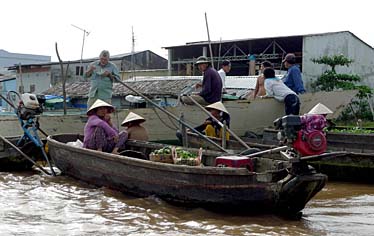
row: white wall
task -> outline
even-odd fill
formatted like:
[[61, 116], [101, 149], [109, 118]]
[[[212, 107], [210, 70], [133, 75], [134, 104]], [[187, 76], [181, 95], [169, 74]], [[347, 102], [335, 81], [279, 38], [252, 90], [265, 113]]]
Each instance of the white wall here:
[[318, 58], [322, 56], [329, 56], [341, 54], [355, 61], [348, 67], [337, 66], [335, 70], [339, 73], [357, 74], [362, 77], [362, 83], [371, 87], [374, 88], [374, 50], [349, 32], [337, 32], [339, 33], [323, 34], [319, 35], [305, 36], [303, 39], [303, 79], [307, 90], [310, 90], [310, 83], [316, 80], [325, 70], [330, 68], [328, 66], [315, 64], [310, 60], [313, 58]]
[[[26, 73], [22, 73], [22, 81], [24, 88], [24, 92], [31, 92], [30, 89], [30, 85], [35, 85], [35, 90], [36, 91], [32, 92], [37, 94], [42, 92], [50, 88], [50, 73], [51, 72], [48, 71], [44, 72], [40, 72]], [[19, 74], [17, 74], [17, 91], [19, 91], [19, 87], [21, 84], [21, 79]]]

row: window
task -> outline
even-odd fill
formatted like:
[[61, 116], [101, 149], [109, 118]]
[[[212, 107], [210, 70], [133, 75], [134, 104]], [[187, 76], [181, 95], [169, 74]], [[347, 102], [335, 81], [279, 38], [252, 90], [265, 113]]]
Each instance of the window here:
[[19, 91], [18, 89], [19, 93], [24, 93], [24, 86], [19, 86]]
[[76, 75], [84, 76], [83, 75], [83, 66], [76, 66]]

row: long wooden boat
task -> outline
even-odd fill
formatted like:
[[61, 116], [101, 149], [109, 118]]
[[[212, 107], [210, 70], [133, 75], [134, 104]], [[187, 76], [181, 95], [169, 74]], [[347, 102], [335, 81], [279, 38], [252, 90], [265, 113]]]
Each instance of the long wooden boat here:
[[[328, 150], [331, 151], [343, 151], [359, 153], [374, 153], [374, 134], [361, 134], [349, 133], [331, 132], [327, 132], [326, 135]], [[275, 144], [279, 142], [277, 139], [277, 130], [269, 128], [265, 128], [263, 134], [263, 138], [260, 142], [267, 144]]]
[[[314, 160], [307, 162], [310, 164], [319, 172], [327, 174], [330, 180], [341, 181], [346, 181], [368, 183], [374, 183], [374, 150], [371, 148], [373, 144], [369, 144], [365, 147], [364, 143], [369, 140], [363, 139], [356, 139], [348, 135], [341, 138], [330, 133], [331, 134], [327, 134], [328, 148], [328, 152], [332, 155], [324, 155], [318, 160]], [[275, 138], [274, 131], [271, 136], [266, 137], [264, 140], [249, 139], [252, 141], [246, 143], [252, 148], [263, 150], [274, 148], [280, 142]], [[206, 141], [196, 134], [187, 131], [187, 140], [188, 146], [194, 148], [203, 147], [212, 150], [218, 150], [217, 148]], [[232, 150], [236, 153], [240, 153], [246, 149], [238, 142], [234, 140], [227, 141], [227, 148]], [[270, 153], [262, 155], [265, 157], [275, 159], [282, 159], [279, 153]], [[221, 139], [213, 138], [216, 143], [221, 143]]]
[[[279, 102], [274, 99], [257, 99], [252, 101], [246, 100], [224, 101], [224, 105], [230, 113], [231, 117], [230, 129], [240, 136], [244, 136], [246, 131], [261, 133], [265, 127], [272, 127], [274, 120], [284, 115], [284, 104]], [[152, 107], [146, 108], [120, 109], [116, 111], [113, 116], [113, 123], [119, 125], [129, 112], [134, 112], [140, 115], [146, 119], [144, 125], [147, 129], [151, 140], [176, 140], [175, 132], [179, 128], [179, 124], [162, 112]], [[87, 117], [84, 110], [81, 114], [74, 114], [62, 115], [62, 113], [43, 113], [40, 117], [39, 121], [43, 130], [50, 135], [58, 133], [74, 133], [78, 132], [82, 133]], [[320, 101], [334, 111], [333, 118], [336, 118], [355, 95], [357, 91], [335, 91], [333, 92], [327, 92], [309, 93], [300, 95], [301, 103], [301, 115], [307, 112]], [[177, 106], [164, 107], [169, 111], [179, 118], [182, 112], [186, 122], [194, 127], [200, 124], [206, 119], [206, 115], [202, 112], [200, 108], [194, 105], [184, 105], [179, 103]], [[19, 135], [23, 133], [22, 129], [19, 127], [17, 118], [14, 114], [4, 115], [0, 115], [0, 126], [1, 134], [6, 136]]]
[[[247, 213], [272, 212], [293, 216], [299, 214], [309, 200], [323, 188], [328, 177], [308, 168], [307, 162], [297, 162], [293, 163], [284, 161], [261, 158], [251, 159], [255, 164], [253, 173], [246, 168], [239, 168], [217, 167], [209, 165], [215, 157], [213, 153], [205, 152], [202, 160], [205, 166], [191, 166], [162, 163], [130, 157], [100, 152], [67, 145], [67, 142], [75, 141], [83, 137], [76, 134], [61, 134], [48, 137], [49, 153], [56, 166], [65, 174], [80, 180], [99, 186], [104, 186], [137, 196], [144, 196], [155, 195], [167, 201], [195, 206], [202, 206], [214, 210], [243, 211]], [[159, 148], [161, 144], [155, 144], [137, 141], [130, 142], [126, 143], [129, 149], [142, 150], [145, 155], [155, 149]]]
[[[33, 165], [30, 161], [21, 156], [16, 150], [7, 143], [0, 139], [0, 171], [18, 171], [31, 170]], [[18, 148], [31, 157], [35, 161], [41, 158], [41, 154], [38, 149], [33, 143], [28, 143]], [[11, 137], [6, 137], [12, 144], [16, 144], [20, 137], [18, 136]]]

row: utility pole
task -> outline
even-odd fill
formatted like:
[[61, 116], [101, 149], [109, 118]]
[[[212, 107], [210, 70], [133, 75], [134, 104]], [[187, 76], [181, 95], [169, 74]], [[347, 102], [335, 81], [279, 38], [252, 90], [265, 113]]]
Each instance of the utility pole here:
[[85, 39], [85, 37], [89, 35], [90, 33], [90, 32], [75, 25], [71, 24], [71, 26], [72, 26], [82, 31], [83, 31], [83, 39], [81, 53], [80, 63], [79, 76], [82, 72], [83, 75], [83, 54]]
[[134, 35], [133, 26], [132, 27], [132, 43], [131, 58], [131, 64], [132, 76], [134, 80], [136, 80], [135, 75], [135, 64], [134, 60], [135, 46], [135, 39]]

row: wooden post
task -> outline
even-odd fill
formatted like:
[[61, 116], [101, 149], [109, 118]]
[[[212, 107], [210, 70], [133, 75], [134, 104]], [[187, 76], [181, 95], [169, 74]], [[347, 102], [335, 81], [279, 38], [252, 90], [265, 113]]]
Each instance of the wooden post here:
[[[183, 123], [183, 122], [180, 123], [180, 128], [182, 136], [182, 143], [183, 147], [188, 147], [188, 140], [186, 128], [184, 124]], [[184, 114], [185, 113], [181, 112], [180, 119], [181, 121], [184, 121]]]
[[222, 146], [225, 150], [227, 148], [227, 144], [226, 135], [227, 130], [226, 121], [223, 121], [222, 132]]

